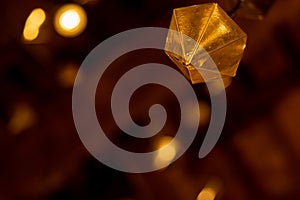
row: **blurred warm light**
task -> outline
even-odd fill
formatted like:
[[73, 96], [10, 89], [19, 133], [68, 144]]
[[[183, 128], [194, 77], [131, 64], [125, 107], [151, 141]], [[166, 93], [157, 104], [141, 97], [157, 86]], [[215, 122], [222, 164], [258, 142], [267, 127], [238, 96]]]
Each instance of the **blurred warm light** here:
[[163, 165], [167, 165], [170, 164], [175, 157], [177, 152], [178, 144], [174, 143], [169, 145], [169, 144], [173, 139], [173, 137], [167, 136], [163, 136], [159, 141], [157, 147], [158, 145], [158, 149], [159, 149], [154, 161], [154, 165], [158, 167]]
[[74, 83], [77, 73], [79, 66], [77, 64], [73, 63], [69, 63], [62, 67], [63, 68], [59, 71], [58, 76], [58, 80], [61, 86], [62, 85], [64, 87], [72, 87]]
[[82, 5], [87, 4], [96, 4], [102, 1], [100, 0], [74, 0], [74, 2], [75, 2]]
[[15, 110], [8, 124], [8, 128], [7, 126], [9, 132], [16, 135], [29, 128], [33, 126], [36, 122], [36, 115], [32, 108], [28, 105], [23, 104], [16, 106]]
[[46, 17], [46, 15], [42, 8], [36, 8], [38, 9], [34, 9], [29, 16], [26, 22], [26, 23], [30, 23], [27, 25], [32, 25], [38, 27], [45, 21]]
[[199, 105], [197, 101], [196, 102], [192, 101], [188, 101], [183, 107], [181, 111], [183, 116], [182, 119], [186, 125], [193, 127], [193, 126], [197, 126], [199, 125], [194, 123], [199, 123], [199, 112], [201, 116], [201, 113], [199, 111]]
[[[188, 102], [182, 110], [183, 114], [183, 116], [187, 116], [181, 119], [188, 125], [191, 126], [195, 126], [196, 118], [197, 120], [197, 124], [198, 122], [200, 126], [205, 126], [209, 122], [210, 118], [211, 111], [210, 106], [207, 102], [199, 100], [201, 101], [197, 102]], [[197, 110], [200, 114], [200, 118], [199, 121], [196, 112]], [[200, 124], [199, 122], [200, 119]]]
[[75, 28], [79, 25], [80, 21], [80, 17], [76, 11], [74, 10], [70, 10], [68, 11], [67, 11], [61, 15], [60, 20], [60, 25], [61, 25], [63, 29], [67, 30], [71, 30]]
[[225, 89], [226, 88], [231, 85], [232, 79], [232, 77], [224, 77], [222, 78], [224, 85]]
[[216, 195], [216, 191], [213, 189], [209, 187], [205, 187], [199, 194], [197, 198], [197, 200], [214, 200]]
[[210, 106], [207, 102], [203, 101], [199, 101], [200, 113], [200, 126], [203, 126], [208, 124], [210, 119], [211, 111]]
[[26, 21], [23, 32], [23, 36], [25, 40], [30, 41], [31, 41], [37, 38], [39, 34], [39, 29], [40, 27], [44, 22], [46, 18], [46, 15], [44, 11], [40, 8], [36, 8], [31, 12]]
[[203, 189], [202, 189], [197, 198], [197, 200], [214, 200], [222, 185], [220, 180], [215, 178], [207, 182], [207, 183]]
[[209, 84], [211, 89], [213, 89], [209, 92], [213, 95], [217, 95], [221, 93], [222, 92], [224, 92], [224, 89], [228, 87], [231, 83], [232, 79], [232, 77], [223, 77], [220, 79], [216, 79], [208, 82], [207, 84]]
[[28, 26], [24, 28], [23, 35], [25, 40], [30, 41], [31, 41], [37, 38], [39, 34], [39, 29], [35, 27], [29, 26]]
[[61, 35], [65, 37], [74, 37], [82, 33], [84, 30], [86, 26], [87, 22], [87, 16], [83, 8], [76, 4], [67, 4], [58, 9], [58, 10], [55, 15], [54, 20], [54, 26], [56, 31]]

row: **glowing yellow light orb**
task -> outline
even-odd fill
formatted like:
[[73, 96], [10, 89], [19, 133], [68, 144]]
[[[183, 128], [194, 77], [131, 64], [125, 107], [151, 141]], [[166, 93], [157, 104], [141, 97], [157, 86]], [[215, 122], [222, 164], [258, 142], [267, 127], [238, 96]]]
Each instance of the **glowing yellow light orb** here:
[[80, 18], [77, 12], [73, 10], [70, 10], [66, 12], [61, 15], [59, 20], [61, 25], [63, 29], [67, 30], [71, 30], [75, 28], [79, 25], [80, 21]]
[[77, 36], [83, 32], [86, 27], [87, 21], [87, 17], [86, 13], [83, 8], [76, 4], [66, 4], [58, 9], [55, 15], [54, 20], [54, 25], [56, 32], [65, 37], [73, 37]]
[[23, 36], [25, 40], [30, 41], [31, 41], [37, 38], [39, 34], [39, 28], [32, 26], [26, 26], [23, 31]]
[[209, 180], [205, 186], [200, 192], [196, 200], [213, 200], [217, 197], [216, 196], [222, 187], [222, 182], [221, 180], [216, 178], [213, 178]]
[[29, 16], [26, 22], [28, 25], [32, 25], [38, 27], [45, 21], [46, 17], [46, 15], [44, 11], [40, 8], [37, 8], [33, 10]]
[[167, 136], [163, 136], [165, 137], [161, 138], [158, 145], [159, 149], [158, 153], [155, 158], [154, 161], [154, 165], [157, 166], [165, 165], [169, 165], [175, 157], [177, 153], [178, 144], [174, 143], [171, 145], [167, 146], [172, 140], [174, 138]]
[[40, 27], [44, 22], [46, 18], [46, 15], [44, 11], [40, 8], [36, 8], [31, 12], [26, 21], [23, 32], [23, 36], [25, 40], [30, 41], [31, 41], [37, 38], [39, 34], [39, 29]]
[[216, 191], [214, 189], [207, 187], [205, 187], [199, 194], [197, 198], [197, 200], [214, 200], [216, 196]]

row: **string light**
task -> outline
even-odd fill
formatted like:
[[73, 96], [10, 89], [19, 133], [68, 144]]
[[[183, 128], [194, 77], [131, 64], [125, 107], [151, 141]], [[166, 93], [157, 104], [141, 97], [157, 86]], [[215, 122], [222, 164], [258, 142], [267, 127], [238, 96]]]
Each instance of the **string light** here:
[[25, 40], [30, 41], [34, 40], [38, 37], [39, 33], [39, 29], [40, 27], [44, 22], [46, 18], [46, 15], [43, 9], [39, 8], [36, 8], [31, 12], [26, 21], [23, 32], [23, 36]]
[[55, 15], [54, 20], [54, 25], [56, 32], [65, 37], [73, 37], [77, 36], [83, 32], [86, 27], [87, 23], [87, 17], [86, 13], [82, 7], [76, 4], [66, 4], [58, 9]]

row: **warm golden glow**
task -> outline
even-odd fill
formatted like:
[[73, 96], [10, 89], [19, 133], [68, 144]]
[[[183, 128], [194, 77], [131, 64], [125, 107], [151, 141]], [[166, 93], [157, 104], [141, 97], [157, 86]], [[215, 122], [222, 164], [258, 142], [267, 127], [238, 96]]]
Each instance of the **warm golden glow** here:
[[199, 101], [200, 113], [200, 125], [203, 126], [208, 124], [210, 119], [211, 111], [210, 106], [207, 102], [203, 101]]
[[25, 40], [30, 41], [31, 41], [37, 38], [39, 34], [39, 29], [40, 27], [44, 22], [46, 18], [46, 14], [45, 13], [41, 8], [36, 8], [38, 9], [35, 9], [31, 12], [26, 21], [23, 32], [23, 36]]
[[227, 77], [225, 76], [220, 79], [216, 79], [209, 82], [208, 84], [210, 84], [212, 89], [211, 93], [215, 95], [219, 94], [225, 90], [223, 89], [229, 87], [232, 81], [232, 77], [227, 76]]
[[209, 187], [205, 187], [199, 194], [197, 198], [197, 200], [214, 200], [216, 195], [216, 191], [212, 188]]
[[184, 117], [182, 119], [186, 125], [193, 127], [194, 126], [198, 126], [199, 120], [199, 112], [200, 114], [200, 119], [202, 116], [202, 114], [199, 109], [199, 106], [198, 102], [195, 102], [191, 101], [185, 104], [181, 112]]
[[30, 106], [21, 104], [17, 106], [8, 124], [8, 130], [13, 134], [18, 134], [27, 129], [33, 126], [36, 122], [36, 115], [35, 113]]
[[197, 198], [197, 200], [213, 200], [215, 199], [217, 194], [220, 190], [222, 186], [221, 180], [214, 178], [210, 180], [209, 180], [203, 189], [202, 189]]
[[85, 12], [83, 8], [76, 4], [67, 4], [58, 9], [58, 10], [55, 15], [54, 22], [54, 26], [56, 31], [61, 35], [65, 37], [74, 37], [82, 33], [84, 30], [86, 26], [87, 22], [87, 17]]
[[80, 22], [80, 18], [78, 14], [75, 10], [70, 10], [64, 13], [60, 16], [59, 23], [60, 23], [62, 28], [66, 30], [70, 30], [74, 29], [78, 26]]
[[33, 10], [28, 18], [26, 23], [30, 23], [28, 24], [31, 25], [38, 27], [44, 22], [46, 18], [46, 14], [45, 13], [41, 8], [38, 8]]
[[[197, 5], [173, 9], [173, 14], [169, 28], [188, 36], [194, 40], [194, 42], [190, 39], [185, 39], [179, 34], [172, 34], [171, 32], [168, 34], [165, 47], [166, 53], [170, 58], [179, 68], [186, 77], [191, 80], [192, 84], [212, 81], [217, 78], [219, 78], [218, 74], [227, 79], [223, 81], [230, 84], [230, 80], [226, 77], [235, 77], [239, 62], [242, 57], [246, 42], [247, 36], [244, 32], [226, 13], [222, 8], [215, 3], [209, 3]], [[170, 50], [176, 50], [180, 53], [180, 60]], [[211, 63], [209, 58], [210, 57], [218, 69], [216, 69]], [[203, 49], [209, 54], [209, 57], [204, 54]]]
[[23, 35], [25, 40], [31, 41], [37, 38], [39, 34], [39, 28], [34, 27], [30, 26], [28, 26], [24, 28]]
[[157, 158], [163, 162], [169, 162], [174, 158], [176, 154], [176, 150], [174, 146], [168, 146], [170, 147], [163, 148], [159, 151], [158, 156]]
[[167, 136], [163, 136], [165, 137], [161, 138], [158, 144], [158, 148], [159, 150], [155, 158], [154, 163], [155, 166], [159, 166], [166, 165], [170, 164], [175, 157], [177, 152], [178, 145], [175, 143], [170, 144], [170, 143], [173, 139], [174, 138]]
[[74, 83], [77, 73], [79, 65], [78, 67], [75, 63], [70, 63], [60, 69], [58, 76], [58, 80], [60, 84], [64, 87], [72, 87]]

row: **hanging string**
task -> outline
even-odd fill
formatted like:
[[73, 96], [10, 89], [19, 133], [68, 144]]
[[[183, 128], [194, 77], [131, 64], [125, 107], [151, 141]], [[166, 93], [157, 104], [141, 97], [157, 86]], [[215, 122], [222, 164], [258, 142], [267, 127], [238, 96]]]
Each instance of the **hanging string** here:
[[236, 4], [232, 9], [231, 11], [227, 12], [227, 13], [230, 17], [234, 19], [236, 16], [236, 14], [235, 14], [238, 9], [240, 8], [241, 4], [243, 1], [244, 0], [239, 0]]

